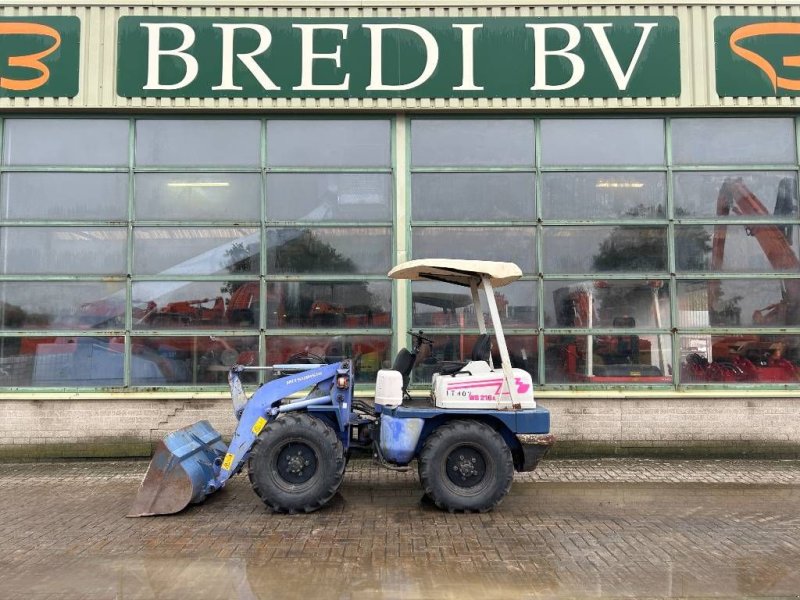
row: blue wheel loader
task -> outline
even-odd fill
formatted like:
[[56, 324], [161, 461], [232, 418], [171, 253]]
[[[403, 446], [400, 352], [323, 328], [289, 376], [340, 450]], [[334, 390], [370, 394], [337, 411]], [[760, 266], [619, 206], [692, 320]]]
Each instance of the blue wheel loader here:
[[[547, 410], [535, 404], [531, 374], [512, 367], [493, 290], [516, 280], [523, 274], [514, 263], [426, 258], [400, 264], [388, 273], [391, 278], [445, 282], [470, 289], [479, 332], [468, 361], [437, 364], [428, 398], [411, 397], [407, 390], [410, 374], [423, 346], [434, 343], [420, 332], [412, 333], [413, 348], [400, 350], [391, 368], [378, 371], [374, 403], [354, 397], [354, 367], [352, 359], [330, 364], [282, 364], [265, 367], [232, 366], [228, 375], [237, 427], [228, 445], [206, 420], [169, 434], [158, 445], [129, 516], [147, 516], [175, 513], [219, 490], [246, 466], [253, 490], [270, 510], [289, 513], [312, 512], [324, 506], [342, 486], [349, 450], [368, 447], [377, 461], [390, 468], [406, 468], [416, 459], [420, 481], [427, 496], [442, 510], [489, 512], [505, 497], [511, 487], [514, 471], [532, 471], [554, 443]], [[273, 369], [277, 376], [247, 397], [239, 377], [247, 369]], [[501, 365], [493, 364], [492, 339], [485, 319], [484, 306], [488, 311]]]

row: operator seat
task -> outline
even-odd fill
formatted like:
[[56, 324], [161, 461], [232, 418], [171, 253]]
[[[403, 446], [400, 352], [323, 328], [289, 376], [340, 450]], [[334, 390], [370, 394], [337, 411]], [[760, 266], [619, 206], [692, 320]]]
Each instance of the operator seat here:
[[404, 395], [406, 394], [410, 379], [410, 374], [414, 366], [416, 359], [416, 355], [405, 348], [401, 348], [396, 356], [392, 366], [392, 370], [400, 372], [403, 380], [402, 389]]
[[[481, 334], [477, 339], [472, 349], [470, 361], [489, 361], [491, 350], [491, 336], [487, 334]], [[469, 363], [467, 362], [457, 362], [447, 363], [439, 372], [443, 375], [453, 375], [463, 369]]]

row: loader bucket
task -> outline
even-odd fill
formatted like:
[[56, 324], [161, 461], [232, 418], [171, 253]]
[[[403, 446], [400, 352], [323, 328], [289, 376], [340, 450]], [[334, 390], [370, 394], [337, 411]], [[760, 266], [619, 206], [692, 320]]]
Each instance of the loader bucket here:
[[214, 462], [220, 463], [225, 454], [227, 447], [222, 441], [220, 435], [208, 422], [204, 420], [169, 434], [157, 444], [154, 454], [130, 511], [127, 517], [152, 516], [179, 512], [192, 503], [198, 503], [204, 500], [207, 495], [215, 491], [213, 485], [217, 468]]

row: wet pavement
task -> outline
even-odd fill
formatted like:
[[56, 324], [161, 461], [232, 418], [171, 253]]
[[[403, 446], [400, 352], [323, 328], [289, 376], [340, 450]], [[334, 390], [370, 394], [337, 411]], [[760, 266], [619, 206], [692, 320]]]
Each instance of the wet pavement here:
[[0, 598], [49, 599], [307, 599], [487, 599], [586, 597], [800, 597], [800, 461], [671, 461], [609, 459], [597, 461], [544, 461], [537, 473], [517, 475], [509, 497], [490, 514], [446, 514], [422, 502], [415, 470], [403, 473], [387, 471], [361, 460], [351, 460], [342, 491], [327, 508], [310, 515], [276, 515], [269, 513], [251, 491], [246, 475], [240, 475], [207, 501], [176, 516], [134, 519], [124, 518], [146, 468], [146, 462], [100, 462], [0, 464]]

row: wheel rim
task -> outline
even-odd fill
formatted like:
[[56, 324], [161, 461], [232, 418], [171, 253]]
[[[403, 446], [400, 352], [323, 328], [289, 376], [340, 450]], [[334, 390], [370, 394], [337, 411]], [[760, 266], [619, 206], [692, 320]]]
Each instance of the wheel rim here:
[[462, 445], [457, 447], [447, 455], [445, 462], [446, 476], [451, 483], [459, 488], [466, 489], [473, 488], [481, 484], [486, 476], [487, 470], [487, 465], [484, 455], [476, 448], [469, 446]]
[[292, 442], [285, 445], [279, 452], [277, 456], [276, 470], [280, 478], [286, 482], [293, 485], [301, 485], [306, 483], [316, 474], [318, 465], [316, 453], [309, 445], [301, 442]]

